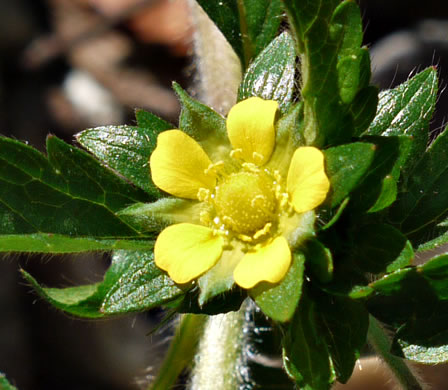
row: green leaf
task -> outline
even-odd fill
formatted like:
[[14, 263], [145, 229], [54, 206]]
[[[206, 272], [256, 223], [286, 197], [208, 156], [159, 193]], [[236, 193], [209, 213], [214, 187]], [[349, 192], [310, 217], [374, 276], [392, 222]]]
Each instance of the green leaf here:
[[374, 159], [376, 148], [374, 144], [358, 142], [331, 148], [324, 150], [326, 166], [326, 171], [329, 177], [331, 186], [331, 191], [329, 196], [326, 201], [332, 209], [345, 199], [350, 193], [359, 183], [368, 170]]
[[282, 19], [283, 8], [280, 0], [225, 0], [219, 1], [199, 0], [197, 1], [221, 31], [233, 48], [239, 57], [244, 68], [248, 66], [251, 60], [257, 55], [273, 40], [277, 33]]
[[319, 301], [319, 309], [321, 326], [327, 343], [338, 381], [342, 383], [346, 383], [350, 377], [354, 368], [356, 362], [360, 356], [361, 349], [365, 346], [366, 342], [369, 320], [368, 313], [362, 304], [345, 297], [327, 296], [323, 299]]
[[36, 280], [26, 272], [22, 271], [25, 278], [41, 296], [54, 306], [59, 309], [76, 316], [88, 318], [96, 318], [134, 311], [143, 311], [170, 301], [184, 293], [172, 281], [154, 266], [152, 251], [143, 252], [133, 251], [116, 251], [113, 257], [111, 266], [106, 273], [103, 281], [95, 284], [64, 288], [47, 288], [40, 286]]
[[[412, 315], [403, 327], [400, 328], [396, 335], [394, 342], [394, 352], [408, 359], [427, 364], [443, 363], [448, 361], [448, 331], [446, 326], [448, 319], [448, 255], [443, 255], [437, 256], [421, 266], [417, 267], [416, 271], [420, 280], [420, 285], [427, 284], [435, 294], [437, 299], [433, 298], [434, 303], [430, 305], [432, 311], [421, 313], [417, 312]], [[427, 301], [419, 303], [421, 305], [428, 305]], [[418, 290], [420, 295], [419, 285], [415, 285]]]
[[146, 250], [152, 248], [152, 242], [147, 240], [104, 239], [98, 239], [90, 237], [71, 237], [66, 235], [62, 235], [50, 233], [37, 233], [35, 234], [26, 234], [0, 235], [0, 252], [53, 253], [73, 253], [91, 251], [105, 251], [122, 249], [129, 250]]
[[249, 67], [243, 78], [238, 94], [238, 101], [246, 99], [252, 96], [257, 96], [267, 100], [276, 100], [279, 104], [281, 112], [285, 112], [291, 103], [295, 80], [295, 71], [297, 55], [295, 51], [294, 43], [289, 33], [284, 32], [267, 46]]
[[148, 310], [161, 305], [174, 299], [184, 294], [183, 290], [178, 287], [172, 280], [155, 265], [152, 251], [140, 252], [119, 251], [114, 254], [114, 262], [123, 262], [127, 264], [127, 269], [121, 273], [120, 278], [109, 288], [101, 306], [101, 311], [106, 314], [114, 314]]
[[330, 359], [326, 341], [322, 336], [319, 330], [318, 322], [320, 309], [317, 306], [308, 296], [302, 295], [301, 301], [286, 335], [283, 341], [283, 346], [284, 366], [289, 376], [296, 381], [297, 385], [302, 389], [311, 390], [329, 390], [335, 378], [330, 365]]
[[11, 385], [5, 376], [5, 375], [0, 372], [0, 390], [17, 390], [17, 388], [16, 387]]
[[153, 184], [151, 178], [149, 164], [149, 158], [156, 145], [157, 136], [161, 131], [174, 128], [173, 126], [154, 116], [151, 122], [151, 114], [141, 110], [136, 112], [138, 124], [145, 127], [123, 126], [111, 126], [88, 129], [80, 133], [76, 136], [79, 143], [105, 164], [118, 172], [131, 182], [144, 190], [154, 199], [160, 197], [160, 192]]
[[302, 77], [303, 87], [301, 93], [304, 103], [304, 111], [305, 117], [304, 132], [307, 143], [319, 146], [348, 142], [355, 131], [354, 119], [349, 106], [360, 90], [366, 86], [366, 78], [369, 74], [369, 62], [364, 51], [360, 50], [362, 39], [362, 28], [359, 8], [356, 3], [348, 1], [330, 0], [323, 2], [317, 2], [313, 0], [283, 0], [298, 46], [298, 50], [301, 55]]
[[427, 236], [427, 231], [445, 219], [448, 213], [448, 195], [446, 183], [448, 179], [448, 131], [446, 130], [439, 135], [410, 173], [404, 192], [400, 196], [399, 201], [395, 204], [391, 214], [391, 219], [396, 223], [398, 223], [404, 233], [411, 236], [414, 242], [419, 243]]
[[20, 142], [6, 138], [0, 138], [0, 222], [0, 235], [26, 235], [44, 233], [63, 235], [72, 237], [83, 236], [108, 239], [113, 238], [138, 237], [139, 233], [117, 217], [114, 212], [136, 202], [148, 201], [148, 197], [143, 191], [135, 189], [108, 169], [102, 166], [90, 155], [61, 141], [55, 137], [49, 137], [47, 141], [48, 159], [36, 150]]
[[400, 328], [395, 337], [392, 347], [392, 352], [409, 360], [425, 364], [439, 364], [448, 362], [448, 331], [446, 326], [448, 319], [448, 303], [444, 302], [440, 307], [438, 311], [429, 317], [413, 321]]
[[365, 134], [390, 136], [403, 135], [411, 137], [413, 142], [412, 153], [413, 158], [408, 164], [412, 164], [426, 148], [428, 140], [428, 126], [434, 110], [437, 96], [437, 72], [434, 67], [430, 67], [394, 89], [381, 92], [379, 96], [378, 110], [376, 116], [371, 125]]
[[448, 243], [448, 233], [444, 227], [441, 232], [436, 230], [435, 238], [428, 240], [430, 241], [423, 240], [426, 241], [420, 244], [419, 244], [417, 248], [417, 252], [424, 252], [430, 250], [439, 248]]
[[407, 137], [398, 136], [392, 137], [365, 137], [365, 140], [375, 145], [375, 152], [373, 160], [370, 165], [368, 171], [363, 177], [361, 182], [351, 196], [351, 208], [359, 212], [374, 212], [379, 211], [388, 206], [395, 200], [396, 192], [393, 187], [398, 179], [399, 171], [403, 161], [407, 156]]
[[424, 264], [418, 267], [418, 270], [421, 274], [427, 281], [436, 293], [438, 298], [442, 300], [448, 300], [448, 255], [444, 254], [435, 257]]
[[310, 271], [312, 275], [316, 277], [322, 283], [327, 283], [332, 280], [333, 274], [333, 261], [332, 256], [330, 250], [321, 243], [316, 239], [309, 239], [305, 244], [304, 250], [307, 261], [306, 266]]
[[432, 259], [423, 265], [416, 267], [402, 269], [387, 275], [369, 285], [378, 293], [370, 298], [368, 302], [369, 310], [382, 321], [395, 326], [400, 326], [410, 321], [418, 321], [440, 315], [437, 313], [443, 313], [442, 308], [448, 304], [448, 255], [441, 255]]
[[[301, 295], [304, 273], [305, 258], [302, 253], [294, 253], [292, 263], [290, 269], [284, 278], [279, 284], [275, 285], [265, 282], [260, 283], [248, 292], [263, 312], [266, 315], [275, 321], [284, 322], [289, 321], [293, 316], [298, 304]], [[278, 302], [282, 302], [281, 306]]]
[[353, 257], [356, 261], [357, 265], [365, 272], [375, 273], [388, 272], [392, 272], [410, 265], [414, 256], [414, 252], [412, 246], [405, 236], [392, 226], [385, 224], [376, 224], [378, 223], [361, 226], [356, 226], [352, 234], [353, 246]]
[[377, 111], [378, 99], [378, 88], [374, 86], [369, 86], [359, 91], [355, 98], [353, 100], [349, 108], [351, 114], [353, 118], [354, 132], [354, 136], [360, 136], [363, 132], [367, 130], [369, 126], [375, 117]]

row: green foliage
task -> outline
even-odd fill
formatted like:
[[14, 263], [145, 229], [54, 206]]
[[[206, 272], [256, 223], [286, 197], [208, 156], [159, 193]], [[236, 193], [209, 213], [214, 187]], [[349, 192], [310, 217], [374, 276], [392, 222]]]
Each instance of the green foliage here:
[[420, 266], [397, 271], [371, 284], [376, 293], [368, 302], [369, 310], [380, 319], [398, 329], [394, 341], [393, 352], [408, 359], [424, 363], [440, 363], [448, 361], [448, 333], [446, 329], [448, 288], [448, 255], [440, 255]]
[[5, 376], [0, 372], [0, 389], [3, 390], [17, 390], [17, 388], [11, 385]]
[[318, 300], [321, 329], [327, 343], [331, 359], [336, 375], [337, 380], [342, 383], [346, 383], [350, 377], [366, 341], [367, 333], [369, 322], [368, 312], [362, 304], [345, 297], [332, 297], [325, 295]]
[[77, 141], [102, 162], [122, 175], [132, 183], [146, 191], [150, 195], [152, 199], [159, 197], [160, 193], [150, 179], [149, 158], [156, 145], [156, 140], [157, 134], [161, 131], [173, 128], [173, 126], [155, 117], [152, 125], [147, 124], [152, 115], [144, 111], [136, 111], [137, 121], [146, 127], [118, 126], [114, 126], [100, 127], [83, 131], [77, 135]]
[[[115, 211], [137, 201], [145, 201], [149, 199], [143, 191], [135, 189], [108, 169], [99, 164], [95, 159], [84, 152], [65, 143], [55, 137], [48, 137], [47, 144], [48, 158], [29, 146], [11, 139], [0, 138], [0, 158], [1, 162], [0, 175], [0, 251], [20, 250], [20, 244], [25, 244], [24, 251], [42, 248], [48, 244], [58, 252], [64, 252], [64, 245], [72, 246], [74, 251], [90, 250], [97, 245], [100, 250], [103, 244], [110, 248], [124, 238], [141, 237], [137, 231], [116, 216]], [[99, 243], [107, 239], [109, 243]]]
[[429, 230], [446, 219], [448, 212], [448, 195], [446, 187], [448, 171], [448, 157], [447, 153], [448, 143], [448, 133], [445, 129], [437, 138], [422, 156], [415, 166], [410, 172], [405, 184], [399, 200], [394, 206], [391, 213], [391, 219], [401, 227], [402, 231], [412, 238], [414, 242], [419, 243], [423, 240]]
[[335, 374], [331, 366], [330, 361], [327, 342], [320, 334], [318, 330], [319, 312], [318, 305], [305, 295], [303, 295], [296, 313], [285, 337], [283, 346], [284, 364], [288, 374], [294, 379], [301, 389], [314, 390], [329, 390], [335, 378]]
[[[275, 321], [284, 322], [289, 321], [293, 316], [299, 301], [301, 294], [304, 275], [304, 271], [305, 257], [300, 253], [296, 253], [293, 257], [292, 265], [284, 279], [278, 285], [273, 286], [268, 283], [260, 283], [249, 292], [257, 304], [264, 313]], [[282, 305], [278, 304], [283, 301]]]
[[327, 202], [332, 209], [344, 200], [356, 187], [367, 172], [374, 159], [376, 146], [374, 144], [366, 143], [350, 143], [350, 144], [333, 147], [326, 150], [325, 153], [326, 171], [330, 179], [331, 185], [331, 193], [327, 198]]
[[57, 308], [69, 314], [87, 318], [97, 318], [136, 311], [144, 311], [171, 302], [185, 293], [178, 287], [163, 273], [154, 265], [152, 251], [139, 252], [135, 251], [116, 251], [112, 260], [112, 264], [106, 273], [102, 282], [89, 285], [63, 288], [47, 288], [40, 286], [34, 278], [23, 270], [22, 272], [27, 281], [33, 286], [40, 295]]
[[351, 136], [355, 134], [355, 117], [357, 130], [367, 123], [359, 119], [359, 112], [372, 113], [376, 107], [376, 100], [372, 93], [366, 92], [370, 76], [370, 62], [366, 51], [360, 47], [362, 42], [362, 28], [359, 8], [354, 2], [334, 0], [324, 1], [304, 0], [283, 0], [294, 32], [301, 61], [303, 86], [301, 92], [304, 103], [304, 132], [307, 143], [319, 146], [327, 144], [333, 145], [350, 141]]
[[[327, 390], [335, 380], [346, 383], [366, 341], [370, 314], [387, 324], [394, 337], [392, 352], [407, 359], [427, 363], [448, 362], [448, 255], [437, 256], [422, 266], [411, 265], [416, 252], [434, 248], [448, 242], [448, 129], [443, 132], [428, 147], [428, 127], [437, 97], [437, 71], [430, 67], [396, 88], [379, 93], [370, 83], [370, 62], [368, 50], [362, 47], [362, 28], [360, 12], [356, 2], [349, 0], [198, 0], [201, 5], [231, 44], [246, 70], [238, 94], [238, 101], [254, 96], [278, 101], [280, 109], [276, 125], [277, 144], [291, 149], [309, 144], [322, 149], [331, 188], [324, 203], [316, 211], [316, 226], [309, 238], [292, 250], [292, 264], [284, 279], [275, 285], [263, 281], [247, 292], [235, 285], [231, 272], [246, 250], [234, 256], [226, 253], [214, 267], [193, 282], [178, 286], [155, 266], [152, 253], [156, 234], [169, 224], [185, 222], [200, 221], [201, 210], [195, 201], [164, 197], [151, 181], [149, 159], [156, 145], [158, 133], [175, 127], [144, 110], [136, 110], [137, 125], [101, 127], [80, 132], [76, 140], [92, 154], [88, 154], [53, 137], [48, 137], [47, 156], [18, 141], [0, 137], [0, 251], [59, 253], [113, 250], [112, 264], [101, 282], [78, 287], [50, 288], [40, 286], [32, 276], [23, 271], [24, 277], [42, 297], [59, 309], [73, 315], [90, 318], [107, 317], [164, 306], [175, 312], [213, 315], [237, 310], [249, 295], [282, 338], [284, 367], [298, 387], [310, 390]], [[214, 163], [228, 157], [217, 145], [229, 145], [224, 117], [186, 93], [177, 83], [173, 85], [182, 107], [178, 128], [198, 141]], [[292, 30], [277, 36], [284, 9]], [[194, 346], [180, 337], [175, 342], [189, 357]], [[170, 381], [181, 372], [184, 362], [167, 373]]]
[[295, 82], [295, 68], [296, 57], [293, 39], [288, 32], [284, 32], [270, 43], [255, 59], [245, 74], [238, 92], [238, 100], [243, 100], [252, 96], [257, 96], [269, 100], [275, 100], [279, 103], [280, 111], [285, 112], [291, 103]]
[[199, 0], [197, 1], [221, 31], [231, 45], [241, 61], [243, 68], [247, 68], [252, 59], [260, 53], [276, 36], [282, 19], [283, 8], [280, 0], [225, 0], [219, 1]]

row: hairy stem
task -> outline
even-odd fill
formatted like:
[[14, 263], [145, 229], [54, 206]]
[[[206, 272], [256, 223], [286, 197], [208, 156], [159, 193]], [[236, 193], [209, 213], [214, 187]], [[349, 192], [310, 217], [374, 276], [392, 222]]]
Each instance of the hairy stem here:
[[245, 342], [244, 330], [245, 318], [245, 305], [244, 303], [238, 312], [232, 312], [208, 317], [197, 352], [195, 362], [189, 387], [189, 390], [220, 389], [218, 390], [233, 390], [238, 389], [241, 382], [241, 371], [244, 366], [244, 359], [243, 354]]
[[179, 325], [160, 369], [158, 375], [148, 388], [148, 390], [162, 390], [171, 389], [176, 383], [179, 376], [186, 367], [189, 366], [194, 356], [195, 350], [206, 320], [206, 316], [189, 314], [183, 316]]
[[370, 316], [370, 321], [368, 335], [368, 341], [392, 372], [403, 390], [422, 390], [426, 389], [403, 359], [395, 356], [390, 353], [390, 340], [383, 328], [374, 317]]

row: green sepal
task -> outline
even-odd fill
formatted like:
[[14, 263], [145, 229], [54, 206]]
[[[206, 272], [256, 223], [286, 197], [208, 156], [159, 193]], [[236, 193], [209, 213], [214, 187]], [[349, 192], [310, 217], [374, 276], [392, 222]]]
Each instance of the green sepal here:
[[179, 120], [179, 128], [200, 143], [206, 150], [207, 142], [216, 141], [224, 143], [228, 143], [227, 138], [226, 126], [225, 119], [219, 114], [216, 111], [194, 99], [176, 83], [173, 83], [173, 88], [179, 98], [182, 108]]
[[238, 92], [238, 100], [240, 101], [248, 98], [252, 96], [257, 96], [266, 100], [274, 100], [278, 102], [280, 110], [283, 113], [287, 111], [292, 99], [295, 81], [296, 54], [293, 40], [288, 32], [284, 32], [270, 43], [256, 58], [251, 64], [244, 76]]
[[233, 271], [238, 263], [244, 255], [241, 249], [235, 248], [231, 250], [225, 250], [216, 265], [214, 266], [198, 279], [198, 283], [200, 290], [198, 301], [200, 306], [202, 306], [209, 300], [232, 289], [234, 285]]
[[369, 323], [369, 318], [368, 313], [363, 304], [344, 297], [324, 295], [318, 300], [320, 317], [320, 328], [327, 343], [337, 380], [341, 383], [346, 383], [350, 378], [356, 363], [360, 356], [361, 351], [366, 343], [367, 334]]
[[343, 201], [360, 182], [369, 169], [374, 159], [376, 148], [375, 144], [358, 142], [330, 148], [324, 151], [326, 168], [326, 172], [330, 180], [330, 192], [325, 202], [331, 209]]
[[306, 265], [307, 268], [313, 277], [315, 277], [322, 283], [327, 283], [331, 281], [333, 277], [333, 261], [331, 253], [329, 249], [316, 239], [310, 239], [305, 243], [304, 250], [305, 256], [307, 260]]
[[315, 302], [310, 299], [307, 294], [303, 293], [297, 310], [283, 340], [283, 360], [284, 366], [288, 374], [296, 383], [301, 389], [314, 390], [329, 390], [335, 379], [335, 374], [331, 365], [327, 343], [319, 330], [319, 315], [320, 310]]
[[239, 57], [243, 67], [246, 68], [253, 58], [261, 52], [275, 37], [278, 31], [282, 18], [283, 8], [280, 0], [224, 0], [220, 1], [198, 0], [198, 2], [204, 10], [215, 23], [224, 35]]
[[160, 197], [160, 192], [152, 182], [149, 164], [149, 158], [156, 146], [157, 136], [162, 131], [175, 128], [174, 126], [151, 114], [142, 110], [136, 110], [136, 116], [139, 127], [131, 126], [107, 126], [84, 130], [76, 136], [78, 142], [102, 162], [122, 175], [132, 183], [146, 191], [150, 195], [152, 200], [156, 199]]
[[172, 224], [185, 222], [190, 223], [200, 223], [199, 216], [202, 209], [202, 205], [196, 201], [177, 198], [162, 198], [155, 202], [151, 203], [137, 203], [122, 210], [117, 213], [123, 220], [127, 222], [135, 228], [142, 232], [157, 232]]
[[152, 251], [139, 252], [135, 251], [116, 251], [113, 257], [111, 266], [107, 271], [102, 282], [74, 287], [62, 288], [44, 288], [30, 275], [22, 270], [23, 275], [41, 297], [57, 308], [69, 314], [86, 318], [99, 318], [134, 311], [143, 311], [166, 303], [182, 295], [184, 292], [178, 287], [154, 265]]
[[290, 320], [294, 314], [301, 296], [305, 264], [305, 256], [301, 253], [294, 253], [292, 257], [292, 263], [288, 271], [283, 280], [279, 283], [274, 285], [266, 282], [261, 282], [249, 291], [249, 295], [253, 298], [263, 313], [275, 321], [286, 322]]
[[47, 138], [48, 158], [29, 146], [9, 138], [0, 138], [0, 218], [3, 222], [0, 226], [0, 234], [20, 236], [45, 233], [73, 237], [91, 237], [97, 239], [112, 239], [139, 236], [138, 232], [117, 217], [114, 212], [132, 203], [148, 201], [148, 196], [144, 191], [136, 189], [101, 164], [90, 155], [83, 151], [67, 144], [53, 136]]
[[356, 226], [351, 234], [352, 238], [352, 246], [353, 256], [359, 268], [365, 272], [374, 273], [393, 272], [397, 270], [411, 265], [414, 255], [413, 247], [406, 237], [398, 230], [391, 225], [375, 223], [362, 226]]

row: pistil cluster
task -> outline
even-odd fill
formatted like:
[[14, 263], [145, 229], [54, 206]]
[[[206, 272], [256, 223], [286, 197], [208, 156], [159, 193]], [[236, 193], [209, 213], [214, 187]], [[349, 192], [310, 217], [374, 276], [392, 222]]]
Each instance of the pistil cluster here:
[[278, 222], [281, 214], [293, 211], [288, 201], [289, 196], [286, 190], [284, 181], [279, 172], [260, 167], [254, 164], [241, 161], [238, 150], [233, 150], [230, 154], [230, 164], [226, 164], [222, 161], [212, 164], [205, 170], [217, 176], [217, 184], [213, 190], [200, 188], [198, 192], [198, 200], [207, 204], [201, 215], [201, 222], [205, 225], [211, 227], [215, 233], [223, 236], [229, 241], [236, 238], [244, 242], [254, 244], [266, 241], [278, 231]]

